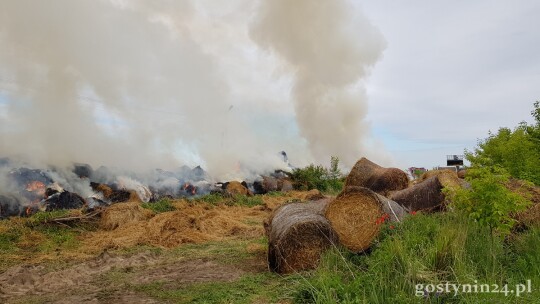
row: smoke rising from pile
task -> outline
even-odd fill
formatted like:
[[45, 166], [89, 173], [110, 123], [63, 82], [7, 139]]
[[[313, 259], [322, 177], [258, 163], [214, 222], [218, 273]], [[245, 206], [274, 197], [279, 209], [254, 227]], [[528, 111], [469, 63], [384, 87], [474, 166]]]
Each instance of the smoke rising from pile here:
[[[246, 170], [275, 168], [283, 165], [276, 152], [286, 149], [298, 165], [314, 160], [327, 163], [331, 155], [337, 155], [350, 165], [361, 156], [364, 133], [365, 94], [359, 82], [381, 55], [383, 43], [378, 32], [361, 16], [353, 22], [343, 1], [263, 1], [258, 9], [247, 1], [239, 1], [238, 7], [252, 7], [256, 18], [251, 24], [246, 12], [244, 30], [239, 32], [237, 41], [213, 42], [212, 26], [200, 27], [204, 2], [176, 1], [141, 1], [5, 0], [0, 2], [0, 151], [3, 156], [24, 156], [38, 164], [65, 166], [73, 161], [128, 168], [133, 170], [201, 164], [214, 176], [224, 176], [239, 167]], [[243, 89], [251, 83], [230, 83], [235, 74], [220, 55], [222, 48], [238, 43], [237, 48], [249, 50], [256, 49], [250, 37], [266, 49], [272, 49], [294, 69], [293, 90], [294, 110], [301, 136], [307, 139], [308, 152], [297, 137], [285, 136], [270, 139], [260, 136], [253, 124], [270, 120], [247, 116], [266, 112], [270, 91], [258, 90], [258, 98], [242, 96]], [[267, 128], [276, 127], [281, 122], [273, 122]], [[252, 24], [249, 36], [246, 30]]]
[[368, 21], [364, 16], [353, 16], [349, 13], [350, 9], [344, 1], [327, 0], [321, 1], [300, 0], [298, 1], [275, 0], [264, 2], [252, 32], [252, 36], [261, 46], [273, 50], [288, 63], [296, 74], [293, 91], [294, 106], [301, 133], [308, 140], [310, 149], [320, 162], [330, 155], [339, 155], [346, 164], [351, 164], [367, 152], [363, 147], [362, 139], [367, 136], [367, 126], [363, 120], [366, 114], [366, 96], [363, 85], [358, 85], [358, 81], [365, 77], [369, 70], [381, 56], [385, 43], [380, 33]]

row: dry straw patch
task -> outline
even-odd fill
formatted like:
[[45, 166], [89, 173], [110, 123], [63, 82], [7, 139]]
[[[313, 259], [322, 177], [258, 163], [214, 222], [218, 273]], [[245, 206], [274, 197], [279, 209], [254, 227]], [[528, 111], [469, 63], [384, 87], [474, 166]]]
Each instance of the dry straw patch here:
[[129, 202], [127, 203], [121, 203], [115, 204], [107, 208], [103, 211], [99, 225], [101, 229], [107, 230], [111, 230], [137, 222], [146, 220], [150, 218], [153, 214], [150, 210], [141, 207], [140, 203], [136, 202]]
[[[258, 206], [250, 208], [241, 206], [211, 206], [204, 204], [190, 204], [184, 201], [172, 203], [179, 210], [157, 214], [149, 219], [145, 219], [146, 214], [137, 213], [132, 210], [140, 210], [130, 204], [133, 215], [127, 217], [135, 219], [117, 226], [115, 221], [105, 227], [116, 227], [111, 230], [102, 230], [88, 233], [83, 241], [87, 250], [94, 251], [99, 251], [106, 248], [127, 248], [137, 245], [151, 245], [168, 248], [174, 247], [187, 243], [202, 243], [210, 241], [259, 237], [264, 234], [262, 223], [269, 213], [264, 207]], [[250, 225], [245, 222], [255, 223]]]

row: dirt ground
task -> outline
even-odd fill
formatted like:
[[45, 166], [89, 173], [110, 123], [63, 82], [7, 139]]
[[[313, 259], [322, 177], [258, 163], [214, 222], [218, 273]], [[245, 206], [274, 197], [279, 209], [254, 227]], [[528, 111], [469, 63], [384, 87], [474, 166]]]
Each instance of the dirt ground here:
[[[177, 210], [156, 215], [151, 218], [138, 220], [114, 229], [101, 229], [81, 235], [80, 246], [71, 252], [58, 254], [57, 260], [43, 260], [36, 256], [37, 263], [26, 261], [11, 267], [0, 274], [0, 302], [5, 303], [146, 303], [183, 302], [151, 296], [153, 292], [144, 292], [144, 288], [171, 290], [212, 282], [219, 283], [234, 282], [249, 275], [264, 275], [268, 274], [263, 222], [275, 209], [287, 201], [304, 199], [307, 194], [296, 192], [277, 197], [272, 196], [264, 197], [264, 204], [252, 207], [232, 206], [221, 206], [209, 208], [195, 207], [181, 203], [175, 205]], [[210, 237], [185, 240], [183, 236], [195, 232]], [[80, 256], [85, 258], [65, 260], [67, 256]], [[269, 303], [263, 299], [256, 303]], [[167, 237], [160, 239], [159, 233]], [[187, 227], [185, 218], [189, 219]], [[153, 284], [161, 284], [157, 288]]]
[[[159, 256], [150, 252], [138, 253], [130, 256], [112, 254], [105, 252], [90, 260], [70, 266], [64, 269], [48, 271], [42, 265], [34, 266], [22, 265], [13, 267], [4, 273], [0, 275], [0, 301], [7, 303], [116, 303], [160, 303], [160, 301], [153, 299], [142, 293], [131, 290], [125, 285], [139, 285], [156, 281], [174, 284], [189, 284], [205, 282], [223, 282], [234, 281], [247, 272], [257, 272], [266, 271], [265, 261], [261, 259], [252, 261], [243, 267], [235, 265], [225, 265], [216, 260], [209, 258], [181, 259], [172, 259], [168, 256]], [[113, 281], [106, 279], [106, 274], [113, 272], [126, 274], [124, 279]]]

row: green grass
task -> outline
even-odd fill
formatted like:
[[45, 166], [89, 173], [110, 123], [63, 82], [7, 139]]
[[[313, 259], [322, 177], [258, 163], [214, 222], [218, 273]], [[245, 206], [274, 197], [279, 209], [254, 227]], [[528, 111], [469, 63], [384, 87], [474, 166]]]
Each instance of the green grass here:
[[288, 299], [293, 291], [291, 278], [285, 278], [269, 272], [267, 273], [248, 274], [232, 282], [211, 282], [194, 284], [190, 284], [182, 286], [169, 286], [163, 282], [155, 282], [134, 287], [136, 291], [142, 292], [154, 298], [164, 301], [170, 301], [176, 303], [255, 303], [275, 303], [282, 299]]
[[148, 203], [143, 203], [141, 206], [144, 208], [152, 210], [155, 213], [161, 213], [165, 212], [174, 211], [175, 209], [170, 200], [166, 199], [162, 199], [162, 200], [156, 202]]
[[82, 231], [86, 231], [94, 227], [89, 224], [73, 224], [71, 226], [55, 223], [53, 219], [62, 218], [68, 216], [69, 212], [65, 210], [59, 210], [50, 212], [39, 212], [28, 218], [14, 218], [0, 222], [3, 231], [0, 235], [0, 271], [4, 270], [18, 263], [22, 260], [31, 259], [41, 256], [45, 256], [68, 250], [76, 249], [80, 244], [78, 237]]
[[270, 192], [269, 192], [265, 194], [266, 196], [275, 197], [282, 197], [287, 196], [287, 193], [282, 191], [272, 191]]
[[[320, 267], [304, 279], [299, 281], [300, 286], [295, 295], [295, 302], [300, 303], [449, 303], [504, 303], [508, 302], [531, 303], [538, 302], [540, 281], [540, 231], [530, 230], [514, 237], [511, 241], [497, 237], [492, 244], [488, 230], [453, 213], [442, 213], [433, 215], [414, 215], [400, 225], [395, 225], [394, 229], [385, 228], [376, 242], [370, 254], [355, 255], [339, 249], [335, 249], [324, 256]], [[470, 284], [509, 284], [509, 288], [524, 282], [528, 279], [532, 280], [533, 292], [517, 298], [513, 295], [472, 293], [430, 295], [423, 297], [416, 297], [416, 284], [435, 284], [449, 282], [453, 283]]]
[[69, 214], [69, 210], [63, 209], [58, 210], [48, 211], [46, 212], [40, 211], [34, 214], [27, 219], [26, 224], [26, 225], [31, 226], [38, 226], [42, 224], [44, 224], [54, 219], [58, 218], [67, 217]]
[[228, 197], [218, 193], [209, 194], [196, 198], [189, 200], [196, 203], [206, 203], [212, 205], [217, 205], [222, 204], [230, 206], [244, 206], [251, 207], [264, 204], [262, 197], [258, 195], [252, 196], [241, 195], [237, 195], [230, 197]]
[[[292, 295], [296, 289], [298, 276], [290, 276], [284, 277], [270, 272], [258, 270], [251, 272], [249, 266], [246, 270], [245, 265], [253, 262], [260, 263], [261, 256], [259, 252], [248, 252], [247, 247], [252, 244], [263, 245], [267, 244], [266, 238], [248, 240], [241, 240], [222, 242], [211, 242], [200, 244], [188, 244], [172, 249], [161, 252], [162, 258], [168, 261], [186, 261], [200, 259], [206, 261], [210, 260], [216, 263], [231, 266], [234, 270], [237, 266], [247, 272], [234, 281], [218, 281], [194, 283], [184, 283], [180, 284], [174, 281], [157, 281], [141, 284], [133, 284], [131, 279], [137, 270], [132, 273], [127, 269], [114, 269], [100, 277], [105, 286], [123, 286], [136, 292], [142, 293], [161, 302], [176, 303], [275, 303], [283, 299], [292, 299]], [[145, 251], [146, 249], [141, 247], [140, 250]]]
[[221, 241], [210, 242], [199, 244], [188, 244], [172, 249], [170, 253], [172, 257], [176, 258], [193, 259], [197, 258], [200, 259], [212, 259], [218, 261], [223, 264], [240, 264], [252, 255], [245, 250], [249, 243], [262, 244], [266, 244], [266, 238], [260, 238], [262, 239], [248, 240], [250, 241], [244, 240], [229, 241], [225, 242]]
[[222, 194], [218, 193], [211, 193], [196, 198], [190, 199], [190, 201], [200, 203], [207, 203], [212, 205], [216, 205], [224, 200], [225, 198]]
[[262, 199], [261, 196], [253, 196], [237, 195], [233, 197], [233, 205], [251, 207], [264, 204]]

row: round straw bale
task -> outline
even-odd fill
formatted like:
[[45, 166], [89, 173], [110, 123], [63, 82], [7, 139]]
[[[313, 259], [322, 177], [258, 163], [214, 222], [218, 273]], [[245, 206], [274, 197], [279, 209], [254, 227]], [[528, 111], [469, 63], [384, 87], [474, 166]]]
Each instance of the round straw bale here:
[[401, 190], [407, 188], [409, 184], [409, 180], [405, 172], [396, 168], [384, 168], [372, 162], [365, 158], [361, 158], [351, 170], [345, 181], [345, 187], [350, 186], [355, 186], [368, 188], [380, 194], [385, 195], [391, 191]]
[[417, 211], [421, 210], [426, 211], [436, 211], [442, 209], [445, 201], [445, 196], [442, 190], [443, 188], [452, 189], [457, 189], [461, 187], [460, 181], [454, 171], [449, 173], [443, 172], [430, 177], [419, 183], [409, 188], [399, 191], [393, 192], [388, 196], [392, 200], [411, 211]]
[[268, 249], [268, 261], [270, 270], [279, 273], [287, 273], [316, 268], [320, 260], [321, 254], [332, 245], [337, 244], [337, 236], [330, 225], [328, 221], [323, 215], [329, 201], [316, 201], [318, 202], [300, 203], [293, 203], [285, 205], [276, 210], [269, 224], [268, 229], [269, 246]]
[[380, 195], [369, 189], [362, 187], [349, 186], [344, 189], [328, 206], [325, 213], [326, 217], [330, 222], [333, 228], [336, 232], [342, 245], [354, 252], [360, 252], [369, 248], [373, 240], [378, 234], [381, 227], [376, 221], [388, 213], [390, 221], [400, 221], [406, 213], [404, 209], [396, 203]]
[[251, 191], [250, 191], [241, 183], [237, 181], [230, 181], [232, 182], [228, 182], [225, 190], [227, 194], [232, 195], [245, 195], [250, 196], [252, 195]]
[[441, 175], [446, 176], [451, 175], [454, 177], [458, 177], [457, 172], [452, 170], [447, 169], [443, 169], [441, 170], [433, 170], [427, 171], [420, 177], [421, 181], [425, 180], [431, 177]]
[[135, 202], [131, 202], [127, 203], [120, 203], [112, 205], [104, 210], [101, 216], [100, 223], [100, 228], [107, 230], [112, 230], [126, 225], [132, 223], [146, 220], [152, 216], [153, 212], [147, 209], [141, 207], [139, 203]]

